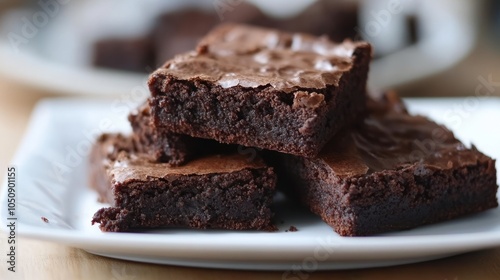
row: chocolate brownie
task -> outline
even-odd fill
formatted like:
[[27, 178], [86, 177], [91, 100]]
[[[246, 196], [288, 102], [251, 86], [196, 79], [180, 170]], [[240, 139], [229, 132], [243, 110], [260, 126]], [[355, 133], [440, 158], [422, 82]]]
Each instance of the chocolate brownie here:
[[129, 120], [133, 130], [132, 139], [134, 146], [134, 151], [150, 156], [151, 161], [167, 163], [173, 166], [178, 166], [183, 164], [194, 157], [209, 152], [216, 152], [221, 151], [224, 147], [215, 141], [201, 138], [195, 138], [185, 135], [181, 135], [173, 133], [161, 128], [157, 129], [153, 126], [149, 104], [145, 103], [136, 110], [132, 111], [129, 116]]
[[347, 38], [354, 39], [359, 37], [356, 28], [358, 26], [358, 8], [359, 4], [355, 1], [347, 1], [343, 0], [339, 1], [323, 0], [316, 1], [297, 15], [289, 18], [279, 19], [275, 19], [275, 23], [269, 25], [285, 31], [309, 33], [320, 36], [325, 34], [334, 41], [341, 41]]
[[165, 227], [184, 227], [200, 229], [214, 228], [236, 230], [275, 230], [271, 222], [272, 213], [270, 208], [274, 194], [276, 178], [272, 168], [265, 165], [258, 157], [252, 161], [237, 153], [217, 155], [209, 155], [196, 159], [181, 167], [175, 167], [161, 163], [154, 163], [138, 154], [134, 154], [127, 145], [131, 140], [120, 135], [103, 135], [93, 148], [91, 160], [91, 171], [95, 189], [99, 191], [102, 201], [110, 203], [111, 207], [102, 208], [94, 214], [92, 223], [99, 223], [102, 231], [116, 232]]
[[100, 40], [95, 43], [94, 47], [93, 65], [100, 67], [114, 69], [137, 72], [149, 72], [156, 68], [155, 60], [154, 57], [152, 40], [146, 35], [144, 36], [125, 38], [109, 38]]
[[340, 44], [332, 43], [327, 39], [301, 34], [286, 33], [275, 30], [241, 25], [228, 24], [220, 26], [207, 35], [199, 44], [197, 51], [178, 56], [153, 73], [148, 82], [152, 96], [150, 103], [155, 126], [165, 128], [173, 132], [201, 138], [214, 139], [220, 142], [249, 146], [311, 157], [315, 156], [334, 134], [356, 117], [365, 107], [365, 88], [371, 49], [369, 43], [345, 41]]
[[238, 22], [251, 24], [266, 21], [268, 17], [263, 14], [260, 9], [253, 5], [248, 3], [242, 3], [230, 9], [220, 11], [222, 18], [212, 9], [206, 10], [198, 7], [190, 7], [165, 13], [158, 18], [152, 33], [155, 50], [156, 63], [161, 66], [168, 59], [172, 59], [175, 55], [195, 49], [198, 42], [204, 35], [221, 22]]
[[399, 102], [390, 103], [386, 100], [368, 104], [368, 115], [359, 123], [337, 135], [321, 152], [317, 158], [310, 159], [289, 155], [282, 155], [282, 166], [277, 173], [288, 179], [289, 187], [293, 187], [301, 201], [317, 214], [338, 233], [343, 236], [362, 236], [412, 228], [490, 209], [498, 206], [496, 195], [497, 190], [495, 161], [483, 154], [474, 147], [467, 148], [447, 129], [422, 116], [410, 116]]
[[162, 65], [167, 59], [171, 59], [178, 54], [194, 49], [200, 38], [210, 30], [214, 26], [218, 23], [217, 15], [201, 9], [192, 8], [188, 8], [183, 10], [166, 13], [160, 16], [156, 23], [152, 34], [155, 47], [155, 51], [156, 61], [158, 65]]
[[297, 15], [284, 18], [276, 18], [268, 16], [257, 7], [249, 3], [243, 3], [233, 6], [222, 3], [214, 9], [204, 9], [200, 7], [188, 7], [163, 13], [155, 21], [151, 30], [141, 36], [126, 38], [104, 38], [94, 44], [94, 65], [109, 68], [141, 72], [147, 72], [178, 54], [194, 49], [199, 40], [208, 32], [218, 24], [232, 22], [242, 23], [278, 29], [285, 31], [309, 33], [320, 36], [325, 35], [335, 41], [341, 41], [346, 38], [355, 39], [357, 34], [355, 28], [358, 24], [357, 3], [350, 1], [334, 1], [325, 0], [317, 1]]

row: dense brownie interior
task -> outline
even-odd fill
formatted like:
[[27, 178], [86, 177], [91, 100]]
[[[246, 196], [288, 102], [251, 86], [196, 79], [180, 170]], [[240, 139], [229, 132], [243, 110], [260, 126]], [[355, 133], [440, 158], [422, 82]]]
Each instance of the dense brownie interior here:
[[195, 157], [208, 153], [216, 153], [231, 149], [228, 146], [220, 144], [213, 140], [189, 137], [190, 136], [173, 133], [163, 128], [156, 128], [152, 121], [149, 104], [145, 103], [136, 110], [130, 113], [129, 118], [133, 131], [132, 140], [134, 145], [135, 151], [149, 156], [152, 161], [168, 163], [174, 166], [182, 165]]

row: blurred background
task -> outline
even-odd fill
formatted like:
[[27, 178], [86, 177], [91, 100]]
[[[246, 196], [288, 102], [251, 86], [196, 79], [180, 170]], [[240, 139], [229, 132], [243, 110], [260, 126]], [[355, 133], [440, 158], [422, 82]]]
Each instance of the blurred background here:
[[179, 0], [175, 1], [147, 0], [142, 1], [104, 0], [43, 0], [37, 1], [3, 0], [1, 6], [0, 35], [0, 75], [15, 81], [62, 94], [110, 95], [123, 93], [142, 81], [146, 75], [177, 54], [193, 49], [198, 39], [219, 23], [238, 22], [286, 30], [329, 36], [332, 40], [339, 41], [346, 39], [370, 41], [374, 46], [375, 52], [370, 75], [370, 87], [377, 89], [395, 88], [405, 96], [472, 95], [478, 75], [493, 75], [498, 73], [500, 37], [500, 3], [492, 0], [316, 0], [276, 1], [254, 0]]
[[396, 89], [402, 96], [423, 97], [461, 96], [474, 95], [479, 84], [490, 81], [489, 94], [500, 96], [500, 1], [490, 0], [471, 1], [467, 0], [291, 0], [179, 0], [175, 1], [147, 0], [138, 1], [128, 0], [42, 0], [38, 1], [20, 0], [1, 0], [0, 5], [0, 114], [3, 140], [2, 165], [6, 164], [24, 129], [33, 106], [40, 98], [58, 96], [89, 96], [103, 98], [127, 94], [135, 87], [144, 84], [148, 74], [176, 54], [192, 49], [199, 38], [216, 25], [225, 22], [237, 22], [328, 36], [334, 40], [367, 40], [374, 45], [375, 51], [368, 85], [373, 89]]

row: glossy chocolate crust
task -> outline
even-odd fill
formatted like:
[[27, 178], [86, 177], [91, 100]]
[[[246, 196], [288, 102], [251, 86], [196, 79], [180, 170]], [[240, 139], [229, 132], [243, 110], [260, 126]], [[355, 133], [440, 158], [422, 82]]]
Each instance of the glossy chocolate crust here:
[[103, 135], [94, 147], [91, 159], [91, 181], [100, 194], [103, 202], [111, 203], [111, 207], [103, 208], [94, 214], [92, 223], [99, 223], [102, 231], [118, 232], [152, 228], [173, 227], [184, 227], [200, 229], [214, 228], [236, 230], [276, 230], [271, 222], [272, 214], [270, 207], [274, 194], [276, 178], [272, 168], [268, 167], [258, 158], [252, 161], [239, 154], [209, 155], [194, 160], [183, 166], [176, 167], [163, 163], [154, 163], [143, 156], [137, 155], [122, 147], [122, 143], [128, 139], [120, 135]]
[[403, 106], [398, 102], [388, 105], [386, 100], [368, 106], [369, 115], [350, 130], [343, 132], [329, 143], [316, 159], [310, 159], [287, 155], [282, 156], [278, 174], [284, 178], [288, 178], [282, 187], [295, 189], [298, 198], [342, 236], [361, 236], [411, 228], [426, 224], [438, 222], [497, 207], [496, 191], [497, 192], [495, 161], [478, 151], [475, 147], [467, 148], [455, 138], [449, 130], [421, 116], [411, 116], [406, 113]]
[[368, 43], [346, 41], [339, 45], [325, 39], [302, 34], [283, 33], [276, 30], [237, 25], [222, 25], [207, 35], [201, 42], [197, 51], [178, 56], [150, 75], [149, 85], [152, 95], [150, 104], [155, 125], [179, 133], [201, 138], [214, 139], [220, 142], [244, 145], [311, 157], [315, 156], [329, 139], [342, 127], [349, 123], [364, 109], [365, 99], [364, 93], [371, 51]]
[[199, 44], [196, 52], [186, 53], [166, 62], [164, 66], [155, 72], [159, 75], [170, 76], [186, 81], [202, 79], [225, 88], [237, 86], [252, 88], [263, 86], [270, 86], [277, 90], [288, 92], [295, 92], [301, 88], [323, 89], [329, 86], [338, 86], [341, 78], [344, 73], [351, 71], [354, 65], [354, 51], [359, 50], [366, 50], [370, 56], [370, 48], [367, 42], [354, 42], [347, 40], [342, 43], [333, 43], [327, 38], [298, 33], [287, 33], [276, 30], [242, 25], [226, 24], [218, 27], [204, 37]]

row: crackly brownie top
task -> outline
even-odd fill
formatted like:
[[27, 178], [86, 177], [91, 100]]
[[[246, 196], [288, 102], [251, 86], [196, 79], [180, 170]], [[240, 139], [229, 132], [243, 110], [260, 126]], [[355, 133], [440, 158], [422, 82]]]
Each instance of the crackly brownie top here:
[[115, 183], [125, 183], [131, 181], [146, 181], [165, 178], [171, 175], [201, 175], [214, 174], [229, 173], [247, 169], [257, 169], [266, 167], [262, 160], [259, 158], [249, 161], [248, 158], [240, 154], [212, 155], [205, 156], [191, 161], [183, 166], [173, 167], [168, 164], [152, 162], [146, 158], [127, 153], [121, 153], [108, 171], [112, 176]]
[[112, 177], [115, 183], [124, 183], [132, 181], [145, 181], [165, 178], [171, 175], [200, 175], [235, 172], [245, 169], [258, 169], [267, 167], [261, 158], [257, 157], [250, 160], [247, 156], [238, 153], [218, 154], [207, 155], [191, 161], [183, 166], [173, 167], [168, 164], [153, 162], [146, 156], [133, 152], [132, 143], [129, 137], [118, 134], [103, 134], [97, 141], [104, 156], [103, 163]]
[[169, 76], [183, 80], [194, 80], [198, 79], [211, 82], [226, 88], [237, 86], [248, 87], [271, 86], [280, 90], [289, 91], [299, 88], [313, 88], [320, 89], [330, 85], [338, 86], [339, 81], [344, 72], [348, 71], [353, 67], [355, 50], [362, 47], [370, 56], [371, 48], [367, 42], [354, 42], [347, 40], [340, 44], [333, 43], [325, 37], [317, 37], [305, 34], [281, 32], [277, 30], [234, 24], [225, 24], [214, 29], [200, 42], [196, 51], [180, 55], [169, 61], [153, 74]]
[[412, 116], [407, 113], [405, 107], [393, 93], [385, 96], [383, 100], [377, 101], [371, 100], [368, 105], [368, 115], [352, 129], [342, 132], [330, 142], [322, 152], [320, 157], [332, 168], [336, 175], [343, 177], [362, 175], [385, 170], [396, 170], [414, 165], [420, 167], [415, 171], [424, 174], [429, 169], [450, 169], [462, 166], [474, 165], [491, 159], [480, 152], [473, 146], [469, 149], [454, 137], [453, 133], [446, 128], [422, 116]]

